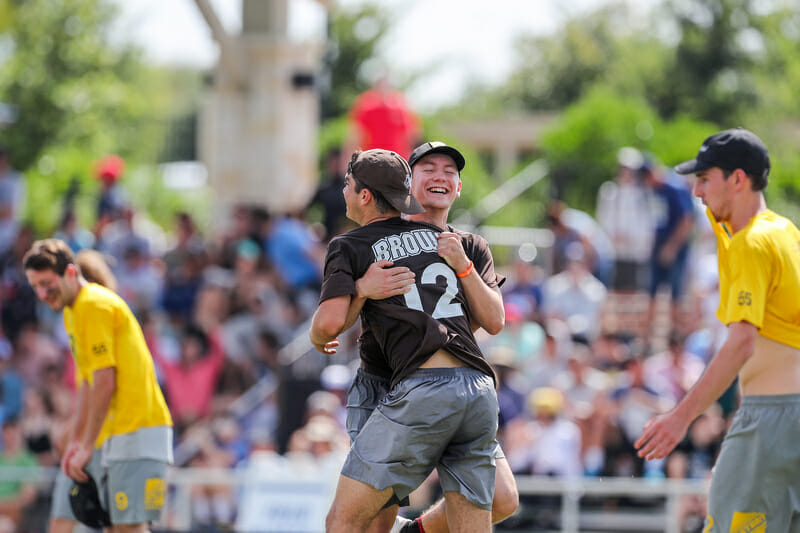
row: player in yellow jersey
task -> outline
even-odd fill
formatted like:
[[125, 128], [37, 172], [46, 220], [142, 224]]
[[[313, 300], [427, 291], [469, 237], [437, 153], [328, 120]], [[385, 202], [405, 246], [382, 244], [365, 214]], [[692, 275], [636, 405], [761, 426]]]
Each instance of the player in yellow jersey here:
[[[72, 533], [76, 525], [76, 518], [71, 508], [69, 493], [73, 483], [63, 470], [59, 470], [53, 490], [50, 520], [48, 526], [48, 533]], [[96, 283], [116, 292], [117, 286], [117, 281], [102, 254], [94, 249], [82, 249], [75, 256], [77, 266], [85, 279], [90, 282]], [[96, 441], [97, 445], [90, 461], [86, 468], [88, 472], [99, 472], [101, 468], [101, 447], [106, 437], [101, 434]], [[60, 454], [67, 442], [65, 442], [57, 445]], [[70, 435], [63, 435], [68, 439]]]
[[157, 519], [164, 502], [166, 466], [172, 461], [172, 420], [157, 382], [153, 362], [140, 327], [128, 306], [118, 295], [102, 286], [89, 282], [82, 276], [69, 247], [57, 238], [35, 242], [23, 259], [23, 265], [29, 282], [39, 298], [55, 311], [63, 310], [65, 326], [76, 362], [79, 386], [75, 421], [62, 460], [62, 470], [78, 483], [88, 481], [86, 468], [96, 447], [102, 446], [102, 470], [92, 473], [98, 485], [101, 502], [110, 515], [112, 531], [119, 532], [147, 531], [147, 523]]
[[770, 164], [767, 148], [755, 134], [740, 128], [717, 133], [704, 141], [696, 158], [675, 167], [678, 173], [697, 175], [693, 193], [704, 202], [717, 237], [720, 285], [720, 303], [717, 316], [728, 328], [728, 337], [697, 382], [678, 405], [670, 411], [649, 421], [636, 444], [641, 458], [664, 458], [684, 436], [690, 423], [724, 392], [738, 375], [743, 399], [724, 441], [712, 475], [706, 532], [800, 532], [800, 355], [800, 230], [790, 221], [767, 208], [763, 192], [767, 184]]

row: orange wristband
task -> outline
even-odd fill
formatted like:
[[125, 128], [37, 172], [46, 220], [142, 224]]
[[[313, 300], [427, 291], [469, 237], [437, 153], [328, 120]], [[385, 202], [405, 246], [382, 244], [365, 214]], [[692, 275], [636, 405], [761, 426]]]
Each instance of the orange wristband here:
[[456, 272], [457, 277], [462, 278], [466, 277], [467, 276], [472, 272], [474, 265], [474, 264], [471, 260], [468, 266], [463, 272], [457, 273]]

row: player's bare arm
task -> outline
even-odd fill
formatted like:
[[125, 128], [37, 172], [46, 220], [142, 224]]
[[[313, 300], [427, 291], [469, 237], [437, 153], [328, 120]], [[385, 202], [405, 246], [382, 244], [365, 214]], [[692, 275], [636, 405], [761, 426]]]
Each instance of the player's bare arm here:
[[494, 335], [500, 332], [504, 326], [505, 320], [503, 302], [499, 289], [490, 287], [483, 280], [464, 250], [460, 236], [452, 232], [443, 231], [438, 236], [438, 253], [459, 276], [470, 308], [470, 320], [473, 325], [484, 329], [490, 334]]
[[742, 321], [730, 324], [728, 338], [709, 364], [700, 378], [678, 405], [668, 412], [652, 419], [646, 424], [643, 434], [635, 443], [639, 456], [649, 460], [666, 457], [684, 437], [692, 421], [709, 407], [730, 386], [749, 358], [753, 355], [758, 328], [748, 322]]
[[[400, 266], [394, 267], [392, 261], [380, 260], [371, 264], [363, 276], [356, 281], [356, 295], [351, 299], [342, 331], [349, 329], [356, 321], [363, 306], [367, 299], [383, 299], [393, 296], [404, 294], [410, 291], [415, 279], [415, 275], [409, 268]], [[335, 339], [325, 344], [320, 351], [327, 354], [335, 354], [340, 343]]]
[[337, 297], [328, 299], [320, 303], [320, 304], [312, 319], [312, 323], [309, 334], [310, 339], [315, 348], [322, 353], [334, 353], [336, 349], [331, 350], [327, 345], [335, 340], [341, 332], [345, 331], [351, 297], [349, 294]]
[[[357, 296], [351, 304], [351, 310], [354, 304], [360, 299], [362, 304], [367, 299], [382, 299], [408, 293], [415, 281], [415, 275], [409, 268], [401, 266], [394, 267], [392, 262], [384, 260], [373, 262], [363, 276], [356, 281]], [[361, 311], [359, 306], [356, 315]]]

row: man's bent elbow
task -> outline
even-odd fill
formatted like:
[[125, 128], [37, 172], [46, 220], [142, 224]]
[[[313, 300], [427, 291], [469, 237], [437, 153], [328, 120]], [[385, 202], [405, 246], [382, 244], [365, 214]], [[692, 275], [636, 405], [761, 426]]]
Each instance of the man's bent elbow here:
[[503, 313], [499, 315], [494, 315], [483, 327], [490, 335], [495, 335], [501, 332], [505, 325], [505, 318]]
[[311, 330], [311, 336], [312, 340], [316, 338], [323, 338], [327, 340], [331, 340], [337, 337], [344, 327], [344, 321], [339, 319], [341, 317], [328, 317], [330, 318], [320, 319], [315, 322]]

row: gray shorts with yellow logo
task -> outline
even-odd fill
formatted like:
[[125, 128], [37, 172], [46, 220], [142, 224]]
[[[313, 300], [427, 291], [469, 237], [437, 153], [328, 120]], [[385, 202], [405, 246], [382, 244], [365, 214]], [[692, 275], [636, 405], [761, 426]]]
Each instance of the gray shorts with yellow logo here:
[[158, 520], [164, 504], [166, 489], [166, 474], [167, 466], [165, 462], [148, 459], [136, 459], [127, 461], [112, 462], [107, 467], [104, 488], [100, 493], [107, 499], [105, 503], [110, 515], [112, 524], [133, 524], [153, 522]]
[[749, 533], [783, 532], [800, 533], [800, 394], [786, 395], [745, 396], [722, 445], [721, 451], [713, 470], [705, 532], [710, 533], [744, 532]]
[[491, 509], [494, 491], [496, 437], [498, 418], [498, 402], [492, 378], [473, 368], [438, 368], [418, 370], [400, 382], [385, 395], [358, 432], [342, 470], [342, 475], [365, 483], [379, 490], [392, 487], [398, 499], [405, 499], [436, 467], [443, 490], [459, 492], [472, 504], [483, 509]]

